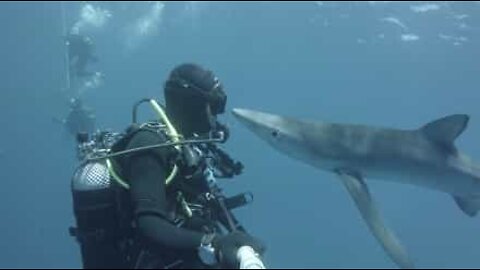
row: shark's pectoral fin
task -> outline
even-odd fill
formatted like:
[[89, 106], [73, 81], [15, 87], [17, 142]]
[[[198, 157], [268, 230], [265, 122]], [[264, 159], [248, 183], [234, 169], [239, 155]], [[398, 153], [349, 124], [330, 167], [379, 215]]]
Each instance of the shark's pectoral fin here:
[[397, 238], [392, 230], [389, 229], [385, 224], [382, 217], [373, 200], [370, 194], [368, 187], [359, 174], [358, 174], [343, 170], [337, 170], [336, 172], [340, 177], [343, 183], [350, 194], [372, 233], [380, 243], [385, 251], [396, 264], [403, 268], [415, 268], [406, 251]]
[[455, 201], [460, 209], [466, 214], [471, 217], [475, 217], [480, 209], [480, 197], [461, 197], [453, 196]]

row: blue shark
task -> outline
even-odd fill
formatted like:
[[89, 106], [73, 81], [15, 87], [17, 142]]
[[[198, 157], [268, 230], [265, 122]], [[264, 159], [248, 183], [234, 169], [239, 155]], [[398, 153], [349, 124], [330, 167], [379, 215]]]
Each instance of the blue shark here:
[[460, 209], [469, 216], [475, 216], [480, 208], [480, 167], [455, 147], [454, 140], [467, 128], [469, 116], [461, 114], [450, 115], [434, 121], [415, 129], [398, 129], [359, 125], [302, 120], [258, 111], [237, 108], [233, 110], [233, 115], [251, 131], [274, 148], [294, 159], [301, 161], [321, 170], [328, 171], [338, 176], [355, 203], [370, 230], [390, 258], [401, 268], [413, 268], [415, 264], [393, 231], [386, 225], [364, 179], [375, 179], [410, 184], [451, 194]]

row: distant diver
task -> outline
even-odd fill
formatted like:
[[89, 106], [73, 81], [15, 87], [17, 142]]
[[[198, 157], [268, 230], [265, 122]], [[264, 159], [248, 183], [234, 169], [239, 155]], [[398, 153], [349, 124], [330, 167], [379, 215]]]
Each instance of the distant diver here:
[[87, 65], [90, 63], [94, 63], [98, 62], [98, 57], [94, 55], [94, 44], [91, 38], [78, 34], [69, 34], [66, 38], [66, 43], [68, 54], [70, 66], [70, 74], [71, 74], [78, 78], [88, 78], [94, 75], [96, 72], [87, 71]]
[[95, 127], [96, 117], [92, 110], [84, 106], [82, 101], [78, 98], [72, 98], [70, 102], [70, 110], [66, 118], [60, 122], [62, 123], [70, 134], [75, 137], [80, 134], [91, 134], [95, 131]]

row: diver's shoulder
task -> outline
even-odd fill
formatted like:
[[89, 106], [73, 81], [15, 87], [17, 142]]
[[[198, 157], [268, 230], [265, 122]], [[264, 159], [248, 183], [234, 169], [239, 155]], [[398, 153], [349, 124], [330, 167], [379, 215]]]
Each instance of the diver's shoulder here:
[[167, 136], [164, 130], [160, 129], [155, 129], [143, 127], [132, 127], [128, 133], [128, 139], [127, 148], [130, 148], [146, 146], [163, 143], [167, 142], [168, 140]]

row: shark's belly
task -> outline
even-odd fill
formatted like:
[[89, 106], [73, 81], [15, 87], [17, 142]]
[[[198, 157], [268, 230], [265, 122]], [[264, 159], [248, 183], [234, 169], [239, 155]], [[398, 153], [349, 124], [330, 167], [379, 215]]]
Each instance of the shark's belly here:
[[358, 170], [362, 176], [368, 179], [389, 181], [413, 185], [445, 192], [453, 195], [464, 196], [480, 195], [480, 182], [472, 176], [455, 168], [428, 163], [418, 163], [409, 161], [395, 160], [380, 161], [367, 163], [360, 161], [343, 164], [349, 166], [354, 170]]

